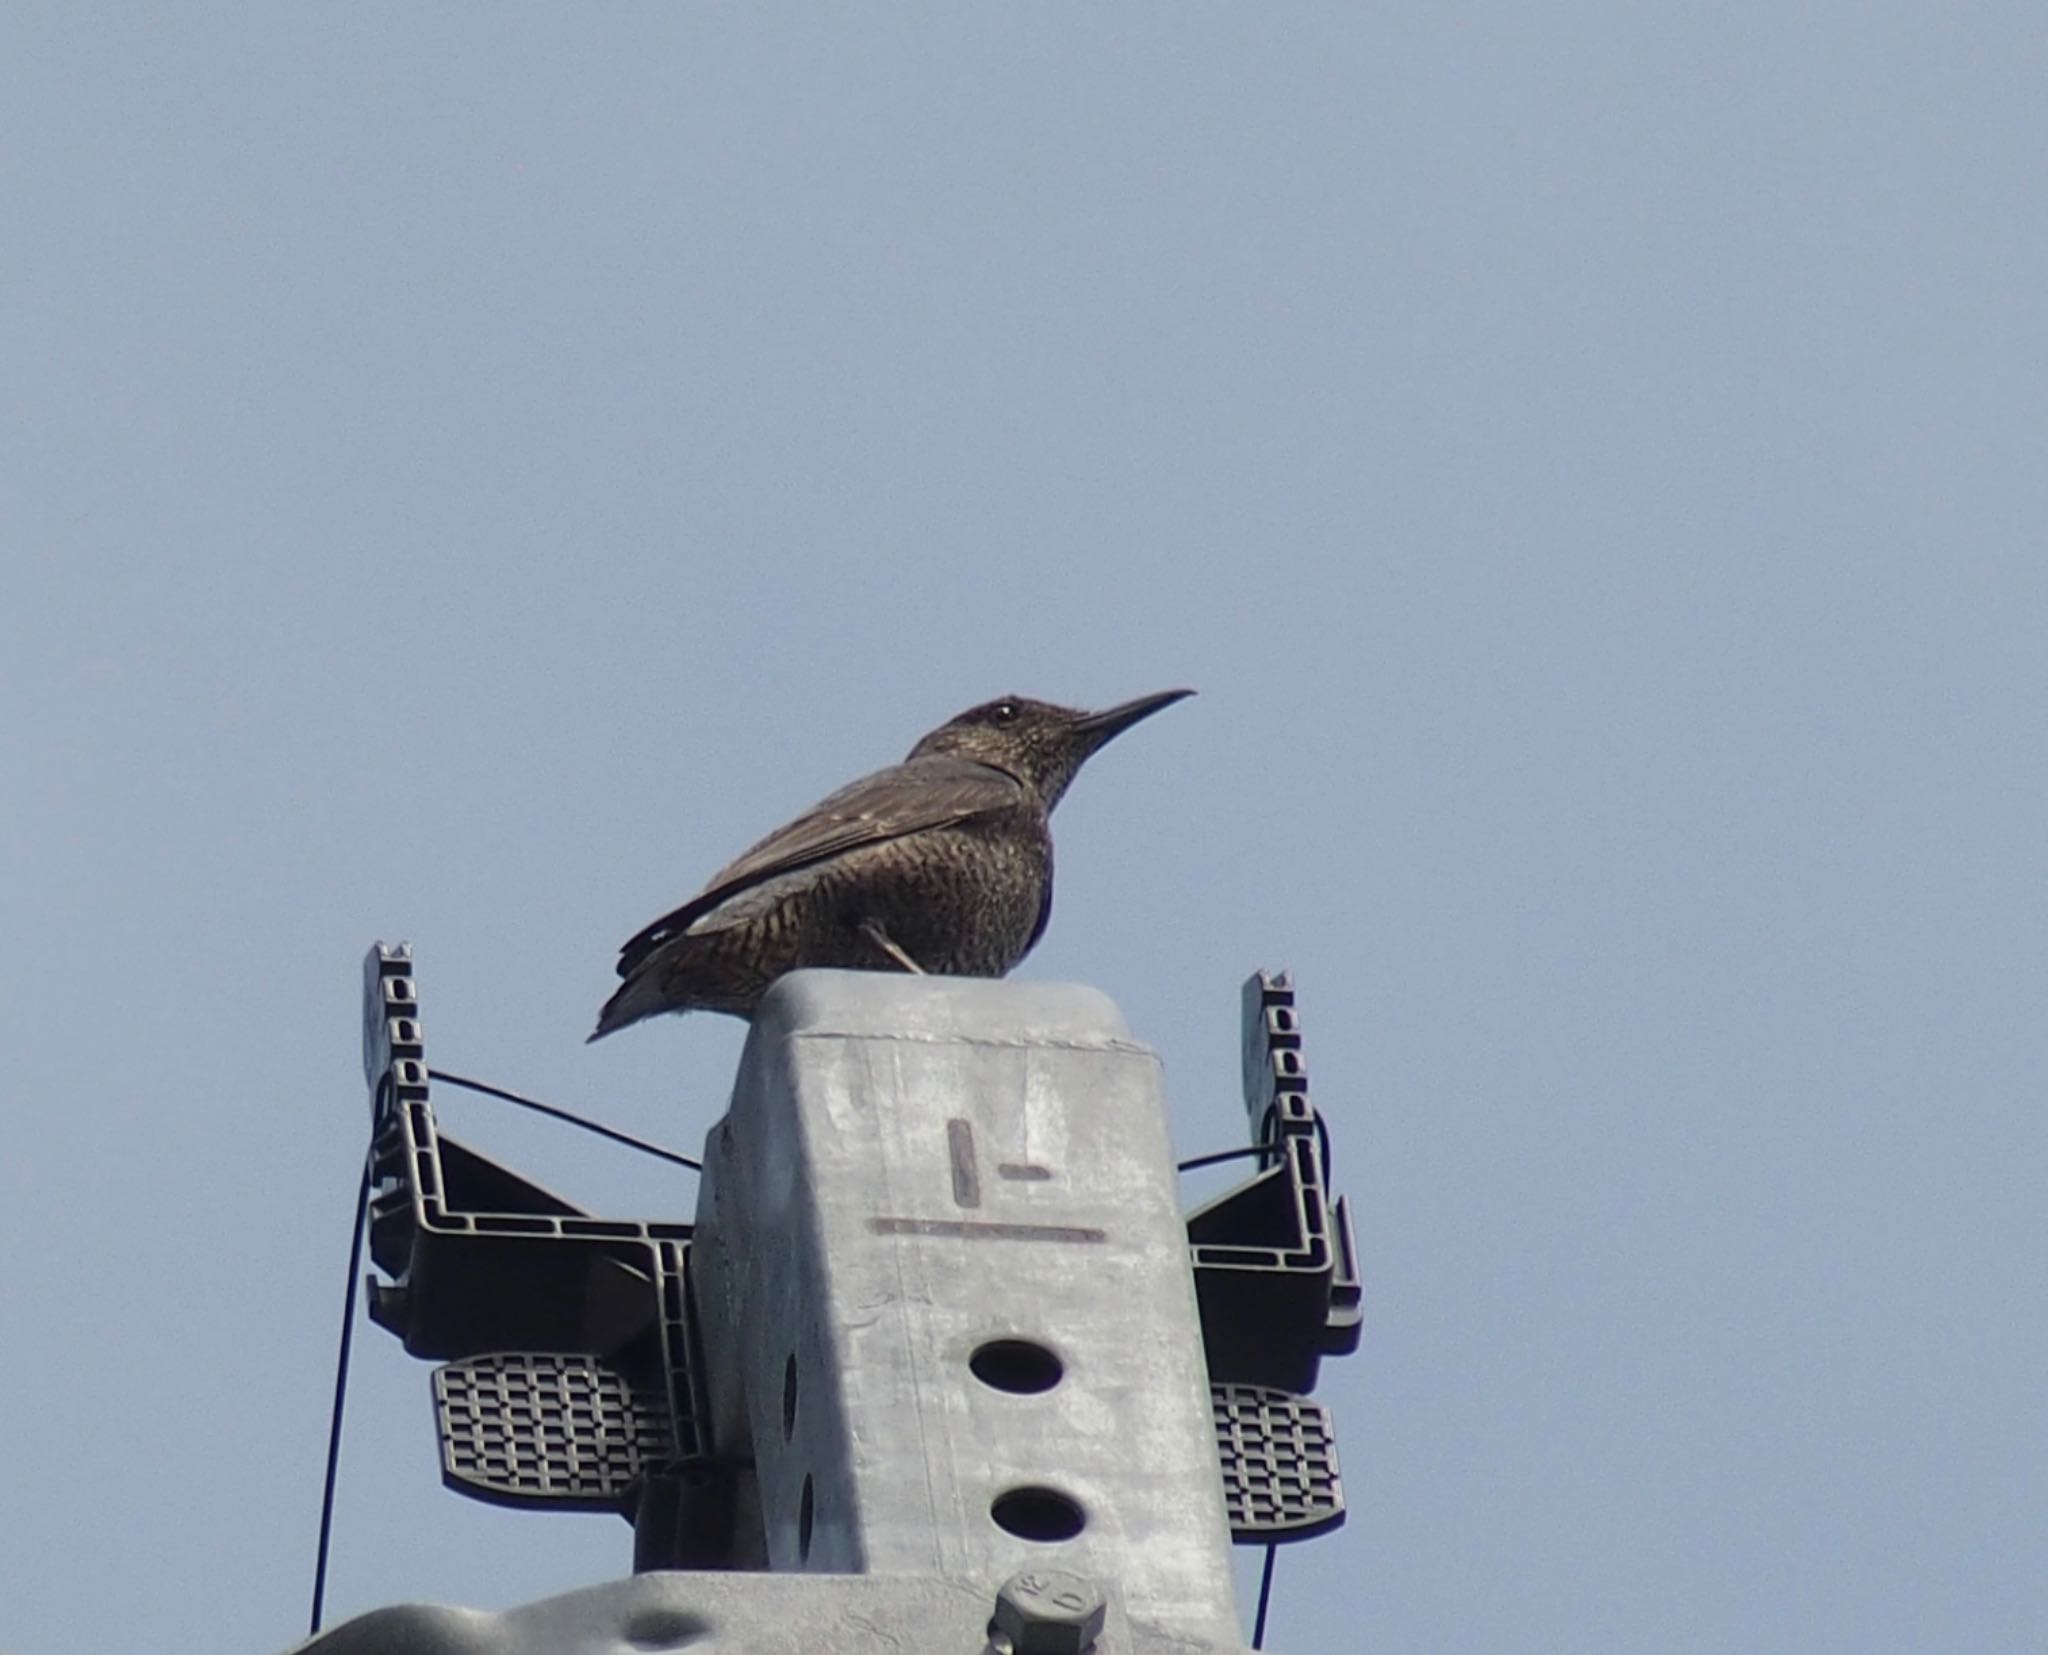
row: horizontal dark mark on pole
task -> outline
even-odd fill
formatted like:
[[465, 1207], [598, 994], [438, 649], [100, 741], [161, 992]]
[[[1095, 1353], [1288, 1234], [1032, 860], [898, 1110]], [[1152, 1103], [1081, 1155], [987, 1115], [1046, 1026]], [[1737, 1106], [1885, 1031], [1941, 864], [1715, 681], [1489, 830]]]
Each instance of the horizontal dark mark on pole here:
[[1089, 1227], [983, 1221], [879, 1217], [869, 1220], [870, 1230], [879, 1235], [902, 1235], [975, 1239], [1101, 1243], [1108, 1239], [1105, 1231]]
[[1015, 1181], [1046, 1181], [1053, 1177], [1052, 1170], [1037, 1163], [998, 1163], [997, 1172], [1002, 1179]]

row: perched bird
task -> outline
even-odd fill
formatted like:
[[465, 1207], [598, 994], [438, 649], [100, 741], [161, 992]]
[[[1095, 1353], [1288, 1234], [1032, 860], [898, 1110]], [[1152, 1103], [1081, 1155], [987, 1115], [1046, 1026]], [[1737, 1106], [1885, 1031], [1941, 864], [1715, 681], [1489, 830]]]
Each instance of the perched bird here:
[[625, 943], [616, 969], [624, 982], [602, 1008], [592, 1041], [654, 1014], [702, 1009], [750, 1017], [770, 983], [802, 966], [999, 977], [1022, 960], [1042, 935], [1051, 910], [1053, 860], [1048, 818], [1084, 761], [1123, 730], [1194, 692], [1173, 689], [1092, 713], [1008, 695], [968, 710], [920, 739], [904, 762], [853, 782], [753, 847], [715, 876], [699, 894]]

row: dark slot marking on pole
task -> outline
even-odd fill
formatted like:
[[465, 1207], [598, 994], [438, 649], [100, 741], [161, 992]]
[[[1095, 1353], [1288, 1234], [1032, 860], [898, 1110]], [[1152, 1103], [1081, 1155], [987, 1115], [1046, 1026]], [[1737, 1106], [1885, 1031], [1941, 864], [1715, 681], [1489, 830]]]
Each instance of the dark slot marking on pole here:
[[998, 1164], [997, 1173], [1003, 1179], [1013, 1181], [1048, 1181], [1054, 1176], [1051, 1169], [1038, 1164], [1005, 1162]]
[[947, 1121], [947, 1131], [953, 1195], [956, 1205], [968, 1209], [977, 1208], [982, 1204], [972, 1125], [967, 1119], [955, 1117]]
[[897, 1235], [972, 1239], [1098, 1243], [1108, 1240], [1105, 1231], [1089, 1227], [964, 1220], [945, 1220], [896, 1217], [877, 1217], [868, 1221], [871, 1231], [879, 1235]]

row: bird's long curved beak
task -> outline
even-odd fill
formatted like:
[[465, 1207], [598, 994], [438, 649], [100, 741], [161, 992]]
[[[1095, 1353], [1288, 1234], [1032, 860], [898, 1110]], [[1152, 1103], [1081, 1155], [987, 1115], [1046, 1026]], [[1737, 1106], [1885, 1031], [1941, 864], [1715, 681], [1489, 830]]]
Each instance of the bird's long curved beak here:
[[1078, 722], [1076, 728], [1092, 736], [1097, 748], [1137, 723], [1168, 706], [1193, 695], [1193, 689], [1177, 688], [1140, 697], [1105, 710], [1089, 714]]

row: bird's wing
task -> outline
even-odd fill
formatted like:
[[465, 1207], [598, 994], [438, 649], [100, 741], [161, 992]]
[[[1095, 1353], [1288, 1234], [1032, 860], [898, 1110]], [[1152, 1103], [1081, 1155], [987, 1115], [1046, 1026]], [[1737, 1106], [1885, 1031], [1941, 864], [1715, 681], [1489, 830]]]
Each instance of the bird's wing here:
[[621, 978], [630, 977], [660, 945], [690, 929], [714, 929], [749, 918], [754, 904], [739, 904], [740, 911], [700, 925], [733, 898], [854, 849], [1008, 809], [1024, 802], [1024, 788], [1014, 777], [984, 764], [948, 756], [932, 756], [878, 771], [834, 793], [799, 818], [760, 841], [712, 878], [698, 895], [636, 934], [623, 946], [617, 968]]

